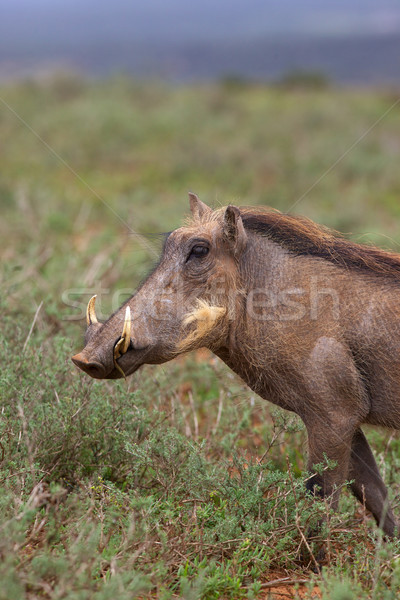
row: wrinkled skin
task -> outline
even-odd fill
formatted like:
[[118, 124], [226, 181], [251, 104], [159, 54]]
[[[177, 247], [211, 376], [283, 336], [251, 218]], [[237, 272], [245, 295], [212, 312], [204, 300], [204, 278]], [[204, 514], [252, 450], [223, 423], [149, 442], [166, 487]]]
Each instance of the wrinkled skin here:
[[[191, 195], [192, 222], [169, 235], [159, 264], [138, 291], [104, 324], [92, 322], [87, 329], [84, 350], [72, 359], [78, 367], [93, 377], [113, 379], [133, 374], [143, 363], [159, 364], [170, 360], [182, 351], [203, 347], [211, 349], [261, 397], [298, 414], [306, 425], [309, 442], [308, 469], [313, 473], [313, 465], [324, 463], [326, 457], [336, 463], [335, 467], [315, 475], [307, 483], [310, 492], [322, 497], [330, 497], [333, 507], [337, 507], [339, 488], [347, 480], [353, 480], [351, 488], [355, 496], [365, 504], [388, 536], [396, 535], [397, 523], [387, 500], [387, 491], [360, 425], [364, 423], [400, 428], [400, 283], [389, 281], [373, 272], [365, 274], [313, 256], [293, 254], [267, 236], [261, 236], [243, 225], [242, 211], [233, 206], [213, 212], [195, 196]], [[126, 351], [116, 359], [114, 350], [123, 329], [128, 305], [132, 316], [130, 340]], [[260, 303], [265, 294], [270, 294], [268, 302]], [[199, 311], [199, 299], [204, 303]]]

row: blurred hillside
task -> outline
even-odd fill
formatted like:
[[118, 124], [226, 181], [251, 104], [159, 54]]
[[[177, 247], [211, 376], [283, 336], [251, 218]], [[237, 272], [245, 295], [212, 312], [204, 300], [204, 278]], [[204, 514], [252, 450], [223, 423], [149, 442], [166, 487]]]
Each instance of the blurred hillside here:
[[344, 83], [400, 85], [400, 7], [396, 0], [353, 0], [347, 1], [287, 0], [283, 2], [256, 0], [250, 3], [228, 1], [192, 3], [177, 0], [166, 3], [159, 0], [133, 3], [123, 0], [107, 3], [90, 0], [67, 2], [44, 0], [7, 0], [2, 4], [0, 24], [0, 78], [7, 79], [65, 68], [93, 76], [107, 76], [116, 72], [123, 72], [146, 79], [156, 77], [175, 82], [202, 81], [233, 75], [249, 79], [268, 81], [279, 79], [289, 71], [297, 70], [318, 71], [335, 81]]

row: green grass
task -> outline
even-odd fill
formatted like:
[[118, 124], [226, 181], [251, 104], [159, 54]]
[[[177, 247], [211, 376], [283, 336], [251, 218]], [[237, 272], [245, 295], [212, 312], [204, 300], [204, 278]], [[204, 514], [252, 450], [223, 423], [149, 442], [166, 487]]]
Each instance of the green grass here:
[[[85, 321], [76, 319], [81, 309], [65, 303], [67, 296], [85, 304], [90, 295], [101, 289], [99, 308], [105, 316], [121, 302], [154, 263], [154, 256], [129, 229], [151, 235], [176, 228], [188, 209], [187, 190], [194, 190], [208, 204], [268, 204], [286, 211], [308, 190], [312, 188], [294, 210], [352, 235], [356, 239], [398, 249], [400, 240], [400, 114], [397, 106], [314, 187], [315, 182], [391, 107], [396, 97], [390, 92], [225, 84], [174, 88], [155, 83], [141, 84], [121, 78], [91, 83], [63, 76], [39, 82], [29, 81], [2, 87], [0, 95], [21, 118], [1, 104], [0, 119], [1, 296], [0, 457], [0, 598], [88, 599], [130, 598], [264, 598], [269, 590], [262, 585], [274, 578], [307, 579], [306, 598], [321, 594], [323, 598], [395, 599], [400, 582], [400, 543], [384, 543], [375, 526], [346, 491], [343, 495], [340, 514], [332, 516], [324, 504], [316, 505], [305, 494], [303, 482], [305, 435], [300, 422], [254, 397], [218, 360], [203, 352], [157, 367], [144, 367], [127, 382], [95, 382], [74, 369], [69, 357], [81, 347]], [[399, 501], [400, 440], [397, 433], [367, 430], [396, 506]], [[328, 564], [318, 576], [312, 570], [320, 539], [314, 542], [310, 553], [304, 547], [304, 534], [327, 511]], [[157, 253], [161, 242], [156, 234], [146, 237]], [[36, 137], [40, 137], [69, 165], [70, 169]]]

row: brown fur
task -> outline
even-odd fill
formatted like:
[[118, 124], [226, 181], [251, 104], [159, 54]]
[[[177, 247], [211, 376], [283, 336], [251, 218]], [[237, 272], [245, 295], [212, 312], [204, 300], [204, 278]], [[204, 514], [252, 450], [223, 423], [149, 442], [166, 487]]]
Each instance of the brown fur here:
[[240, 209], [244, 226], [248, 230], [265, 236], [298, 256], [309, 256], [324, 259], [343, 268], [354, 269], [367, 273], [385, 277], [400, 284], [400, 255], [372, 246], [358, 244], [344, 238], [340, 233], [317, 224], [304, 217], [288, 215], [275, 210], [263, 208], [246, 207]]

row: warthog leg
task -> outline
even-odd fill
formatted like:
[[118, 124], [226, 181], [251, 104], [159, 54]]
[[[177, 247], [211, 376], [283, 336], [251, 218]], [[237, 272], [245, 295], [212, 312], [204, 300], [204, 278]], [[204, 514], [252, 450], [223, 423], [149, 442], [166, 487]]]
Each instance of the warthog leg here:
[[[320, 417], [315, 417], [309, 422], [305, 421], [307, 429], [309, 450], [308, 463], [308, 473], [315, 473], [306, 481], [306, 488], [317, 498], [328, 499], [331, 507], [337, 511], [341, 486], [346, 482], [349, 470], [351, 450], [351, 441], [353, 437], [355, 427], [348, 426], [345, 430], [342, 422], [326, 418], [323, 425]], [[320, 537], [323, 519], [307, 530], [307, 538], [311, 541], [315, 538], [316, 543], [313, 568], [318, 571], [318, 565], [325, 563], [325, 543]], [[302, 554], [303, 563], [309, 562], [311, 558], [307, 551], [303, 549]], [[334, 466], [326, 465], [326, 458], [333, 462]]]
[[350, 470], [349, 473], [349, 479], [354, 480], [350, 487], [354, 495], [360, 502], [365, 503], [366, 508], [372, 513], [378, 525], [380, 525], [387, 536], [393, 537], [398, 526], [391, 508], [388, 502], [388, 494], [387, 489], [381, 477], [374, 457], [370, 447], [361, 429], [357, 429], [352, 442]]
[[[349, 471], [351, 451], [351, 443], [353, 436], [353, 430], [344, 431], [338, 427], [330, 426], [322, 429], [320, 423], [318, 427], [313, 427], [307, 426], [309, 447], [308, 466], [308, 471], [316, 473], [306, 482], [307, 489], [315, 495], [322, 498], [330, 497], [331, 505], [333, 509], [337, 509], [341, 487], [347, 479]], [[336, 465], [325, 469], [323, 466], [326, 462], [326, 457]], [[322, 466], [322, 472], [318, 468], [317, 473], [315, 467], [317, 464]]]
[[379, 472], [376, 462], [368, 443], [361, 429], [357, 427], [350, 438], [349, 432], [334, 428], [329, 431], [327, 429], [317, 437], [309, 427], [309, 458], [308, 467], [310, 472], [315, 471], [313, 466], [323, 462], [324, 455], [337, 463], [335, 467], [314, 475], [307, 481], [307, 487], [313, 494], [322, 498], [331, 496], [331, 506], [336, 510], [339, 498], [340, 486], [347, 480], [353, 480], [350, 486], [355, 497], [372, 513], [376, 521], [388, 537], [394, 537], [399, 527], [388, 501], [388, 492]]

